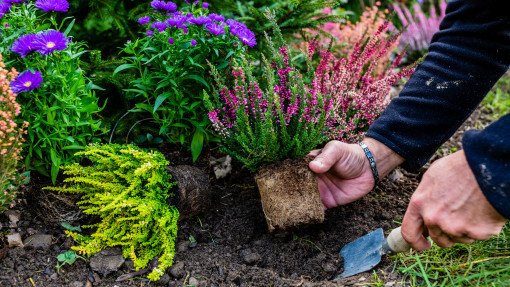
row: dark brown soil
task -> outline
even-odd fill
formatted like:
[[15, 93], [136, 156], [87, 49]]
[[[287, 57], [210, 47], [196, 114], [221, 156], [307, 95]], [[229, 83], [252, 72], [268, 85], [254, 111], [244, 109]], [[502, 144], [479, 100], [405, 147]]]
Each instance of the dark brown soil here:
[[[324, 222], [304, 229], [269, 233], [262, 209], [259, 195], [252, 175], [238, 163], [234, 161], [231, 175], [222, 180], [212, 180], [212, 198], [210, 211], [203, 215], [180, 221], [174, 265], [158, 282], [148, 282], [141, 274], [128, 281], [114, 282], [119, 276], [133, 272], [128, 261], [120, 270], [103, 278], [91, 270], [87, 262], [79, 260], [71, 266], [63, 267], [60, 275], [56, 274], [57, 255], [69, 249], [73, 242], [65, 236], [61, 227], [46, 223], [34, 210], [35, 206], [27, 200], [29, 194], [37, 191], [48, 182], [35, 176], [26, 189], [23, 202], [14, 209], [21, 212], [19, 227], [14, 229], [25, 239], [33, 232], [53, 235], [53, 242], [48, 250], [13, 248], [3, 249], [6, 244], [6, 235], [9, 230], [7, 216], [0, 215], [1, 232], [0, 239], [0, 286], [202, 286], [355, 286], [370, 282], [373, 272], [368, 272], [349, 278], [337, 281], [331, 280], [343, 271], [343, 262], [339, 254], [340, 249], [346, 244], [378, 228], [383, 228], [387, 234], [390, 229], [397, 227], [404, 214], [410, 196], [417, 186], [420, 175], [403, 172], [403, 176], [392, 181], [386, 179], [372, 192], [363, 199], [351, 204], [326, 211]], [[385, 258], [376, 269], [377, 276], [386, 282], [398, 281], [399, 276], [392, 272], [393, 260]], [[456, 134], [435, 157], [441, 156], [455, 148], [459, 148], [460, 134]], [[473, 127], [482, 117], [483, 113], [478, 112], [467, 122], [466, 127]], [[174, 158], [177, 154], [161, 149], [165, 154], [172, 158], [172, 164], [190, 164]], [[201, 168], [208, 169], [207, 163], [201, 163]], [[216, 156], [218, 151], [212, 151]]]

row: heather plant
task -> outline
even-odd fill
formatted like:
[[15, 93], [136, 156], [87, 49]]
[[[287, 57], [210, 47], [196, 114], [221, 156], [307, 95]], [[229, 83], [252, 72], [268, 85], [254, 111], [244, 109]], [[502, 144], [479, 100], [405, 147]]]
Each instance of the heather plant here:
[[26, 131], [28, 124], [27, 122], [17, 123], [17, 118], [21, 112], [21, 107], [16, 100], [17, 95], [12, 90], [10, 84], [17, 74], [16, 69], [7, 70], [0, 54], [0, 168], [1, 172], [0, 177], [0, 213], [14, 206], [18, 192], [18, 188], [25, 180], [23, 175], [18, 172], [18, 163], [21, 158], [20, 154], [22, 150], [21, 145], [23, 141], [23, 135]]
[[74, 154], [77, 150], [83, 150], [88, 143], [96, 141], [101, 133], [98, 120], [93, 119], [93, 114], [99, 111], [98, 101], [92, 89], [96, 87], [83, 74], [79, 59], [85, 52], [83, 43], [75, 42], [68, 34], [74, 22], [70, 22], [63, 32], [67, 18], [59, 24], [56, 20], [57, 14], [68, 10], [67, 1], [45, 1], [39, 0], [34, 3], [28, 2], [12, 3], [9, 12], [2, 17], [4, 24], [0, 26], [0, 50], [4, 55], [4, 59], [21, 72], [11, 83], [12, 91], [18, 94], [18, 101], [22, 107], [21, 118], [30, 123], [24, 146], [25, 167], [30, 170], [36, 170], [43, 175], [50, 176], [55, 183], [60, 164], [67, 164], [79, 160]]
[[245, 58], [235, 63], [232, 75], [234, 79], [232, 84], [222, 81], [216, 69], [211, 65], [212, 71], [218, 86], [219, 90], [214, 92], [212, 98], [204, 91], [204, 98], [210, 111], [208, 115], [215, 129], [222, 138], [224, 144], [223, 151], [235, 157], [245, 164], [250, 171], [255, 171], [263, 165], [288, 158], [297, 158], [305, 156], [309, 151], [328, 138], [328, 127], [326, 123], [330, 109], [330, 100], [317, 89], [319, 83], [313, 81], [307, 85], [303, 76], [294, 66], [288, 48], [276, 23], [275, 15], [268, 10], [266, 15], [273, 26], [273, 31], [276, 36], [276, 46], [270, 37], [265, 36], [272, 56], [267, 60], [263, 55], [265, 83], [260, 83], [253, 75], [251, 71], [253, 67]]
[[97, 215], [101, 218], [99, 223], [81, 227], [84, 228], [94, 228], [95, 232], [89, 236], [81, 235], [75, 231], [67, 230], [66, 233], [79, 243], [78, 247], [73, 245], [72, 249], [82, 254], [92, 255], [108, 247], [118, 246], [122, 248], [124, 257], [133, 260], [136, 269], [145, 268], [154, 257], [159, 256], [159, 265], [147, 276], [151, 280], [157, 280], [172, 263], [175, 253], [174, 248], [177, 235], [177, 222], [179, 214], [175, 206], [167, 204], [167, 200], [172, 196], [171, 189], [176, 183], [171, 181], [171, 175], [165, 170], [168, 163], [160, 152], [146, 152], [139, 148], [132, 145], [119, 145], [115, 144], [105, 145], [93, 144], [88, 146], [77, 155], [88, 157], [94, 165], [83, 166], [76, 163], [63, 167], [64, 173], [67, 177], [64, 182], [71, 184], [63, 187], [48, 187], [44, 189], [61, 192], [82, 194], [81, 200], [77, 203], [85, 214]]
[[[356, 47], [356, 43], [367, 41], [370, 36], [377, 32], [378, 28], [383, 25], [386, 20], [388, 13], [386, 8], [383, 12], [380, 8], [381, 4], [378, 0], [373, 6], [366, 6], [366, 8], [360, 16], [358, 21], [353, 23], [349, 20], [344, 23], [326, 23], [321, 26], [321, 33], [325, 32], [333, 37], [324, 37], [316, 31], [310, 30], [306, 38], [317, 37], [317, 44], [322, 48], [331, 46], [330, 51], [336, 58], [341, 58], [348, 57]], [[398, 43], [398, 39], [387, 49], [387, 53], [379, 58], [377, 66], [373, 69], [372, 73], [374, 76], [386, 73], [386, 70], [390, 68], [392, 53], [397, 47]], [[328, 14], [332, 14], [332, 10], [328, 8], [322, 11]], [[387, 38], [390, 33], [385, 31], [380, 35]], [[306, 42], [301, 42], [301, 48], [305, 48]]]
[[125, 90], [133, 101], [137, 102], [136, 108], [130, 111], [144, 114], [144, 125], [155, 124], [158, 128], [156, 136], [161, 136], [171, 143], [179, 144], [190, 149], [194, 160], [198, 158], [204, 145], [212, 139], [210, 125], [201, 94], [203, 89], [210, 91], [214, 81], [208, 73], [206, 61], [212, 64], [219, 73], [225, 74], [231, 64], [231, 60], [246, 54], [247, 48], [257, 45], [255, 36], [244, 24], [217, 14], [209, 13], [210, 6], [205, 2], [196, 1], [190, 4], [186, 3], [180, 10], [174, 2], [151, 1], [152, 11], [139, 18], [138, 22], [146, 28], [145, 36], [135, 41], [126, 43], [123, 50], [125, 63], [117, 68], [113, 74], [128, 70], [136, 71], [136, 78], [131, 83], [130, 88]]
[[401, 49], [408, 45], [409, 53], [415, 54], [419, 57], [427, 52], [430, 43], [433, 35], [438, 31], [440, 23], [445, 16], [446, 4], [445, 0], [441, 0], [439, 6], [440, 10], [438, 15], [435, 5], [430, 5], [429, 17], [426, 15], [421, 8], [421, 4], [417, 4], [413, 5], [413, 13], [405, 5], [392, 5], [403, 27], [407, 28], [403, 31], [399, 41], [398, 47]]
[[[361, 140], [369, 127], [380, 115], [389, 102], [388, 95], [392, 85], [402, 78], [411, 75], [417, 63], [399, 70], [394, 70], [400, 63], [405, 54], [405, 50], [397, 55], [391, 66], [383, 74], [373, 75], [373, 71], [389, 52], [397, 40], [399, 35], [395, 34], [389, 36], [385, 36], [389, 26], [389, 20], [386, 20], [368, 39], [355, 44], [353, 50], [347, 58], [337, 59], [329, 50], [321, 51], [322, 57], [315, 74], [316, 80], [320, 93], [330, 95], [332, 100], [332, 119], [329, 124], [333, 127], [329, 134], [330, 139], [335, 139], [347, 142], [356, 142]], [[309, 48], [311, 56], [317, 48], [317, 41], [312, 41]]]

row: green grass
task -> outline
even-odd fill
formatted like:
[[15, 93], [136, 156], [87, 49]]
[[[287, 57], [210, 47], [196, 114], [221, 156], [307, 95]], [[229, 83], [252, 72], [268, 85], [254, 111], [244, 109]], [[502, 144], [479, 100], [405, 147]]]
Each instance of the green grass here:
[[510, 112], [510, 74], [508, 73], [498, 81], [494, 87], [488, 94], [482, 103], [482, 105], [490, 111], [491, 111], [491, 119], [496, 120], [502, 116]]
[[486, 241], [478, 241], [469, 245], [461, 244], [457, 244], [448, 249], [442, 249], [435, 245], [429, 250], [421, 252], [413, 252], [409, 254], [401, 254], [396, 257], [395, 266], [399, 273], [403, 275], [402, 284], [405, 286], [510, 286], [510, 224], [507, 222], [502, 232], [499, 236]]

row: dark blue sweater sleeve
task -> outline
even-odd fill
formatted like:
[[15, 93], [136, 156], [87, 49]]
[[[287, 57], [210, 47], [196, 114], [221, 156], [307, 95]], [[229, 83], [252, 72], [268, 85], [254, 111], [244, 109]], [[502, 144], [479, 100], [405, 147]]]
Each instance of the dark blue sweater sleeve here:
[[[404, 88], [399, 97], [392, 101], [379, 119], [375, 121], [366, 136], [377, 139], [405, 158], [404, 168], [408, 170], [416, 170], [427, 162], [434, 153], [460, 126], [474, 110], [499, 78], [508, 70], [510, 63], [510, 1], [498, 0], [449, 0], [445, 17], [440, 26], [440, 31], [435, 34], [431, 43], [427, 57], [417, 68]], [[488, 143], [495, 132], [486, 131], [468, 134], [463, 141], [468, 161], [479, 183], [485, 179], [474, 167], [484, 163], [487, 168], [502, 168], [498, 163], [484, 161], [506, 157], [508, 165], [508, 152], [510, 146], [508, 127], [502, 136], [499, 150], [488, 155], [480, 143]], [[490, 185], [503, 183], [506, 197], [510, 197], [510, 188], [503, 178], [508, 182], [510, 175], [507, 166], [506, 174], [492, 180]], [[510, 198], [505, 201], [506, 218], [510, 218]], [[479, 184], [487, 196], [489, 184]], [[508, 119], [504, 118], [495, 126], [508, 125]], [[477, 139], [478, 144], [469, 144]], [[490, 196], [486, 197], [495, 205]]]

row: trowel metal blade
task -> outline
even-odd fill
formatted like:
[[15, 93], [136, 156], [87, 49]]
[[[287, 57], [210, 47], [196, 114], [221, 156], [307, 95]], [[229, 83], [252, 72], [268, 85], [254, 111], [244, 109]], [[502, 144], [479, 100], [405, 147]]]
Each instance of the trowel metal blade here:
[[344, 260], [344, 272], [334, 279], [335, 280], [348, 277], [366, 271], [370, 270], [376, 266], [381, 260], [381, 250], [384, 239], [384, 234], [382, 228], [380, 228], [372, 232], [346, 245], [341, 249], [340, 254]]

